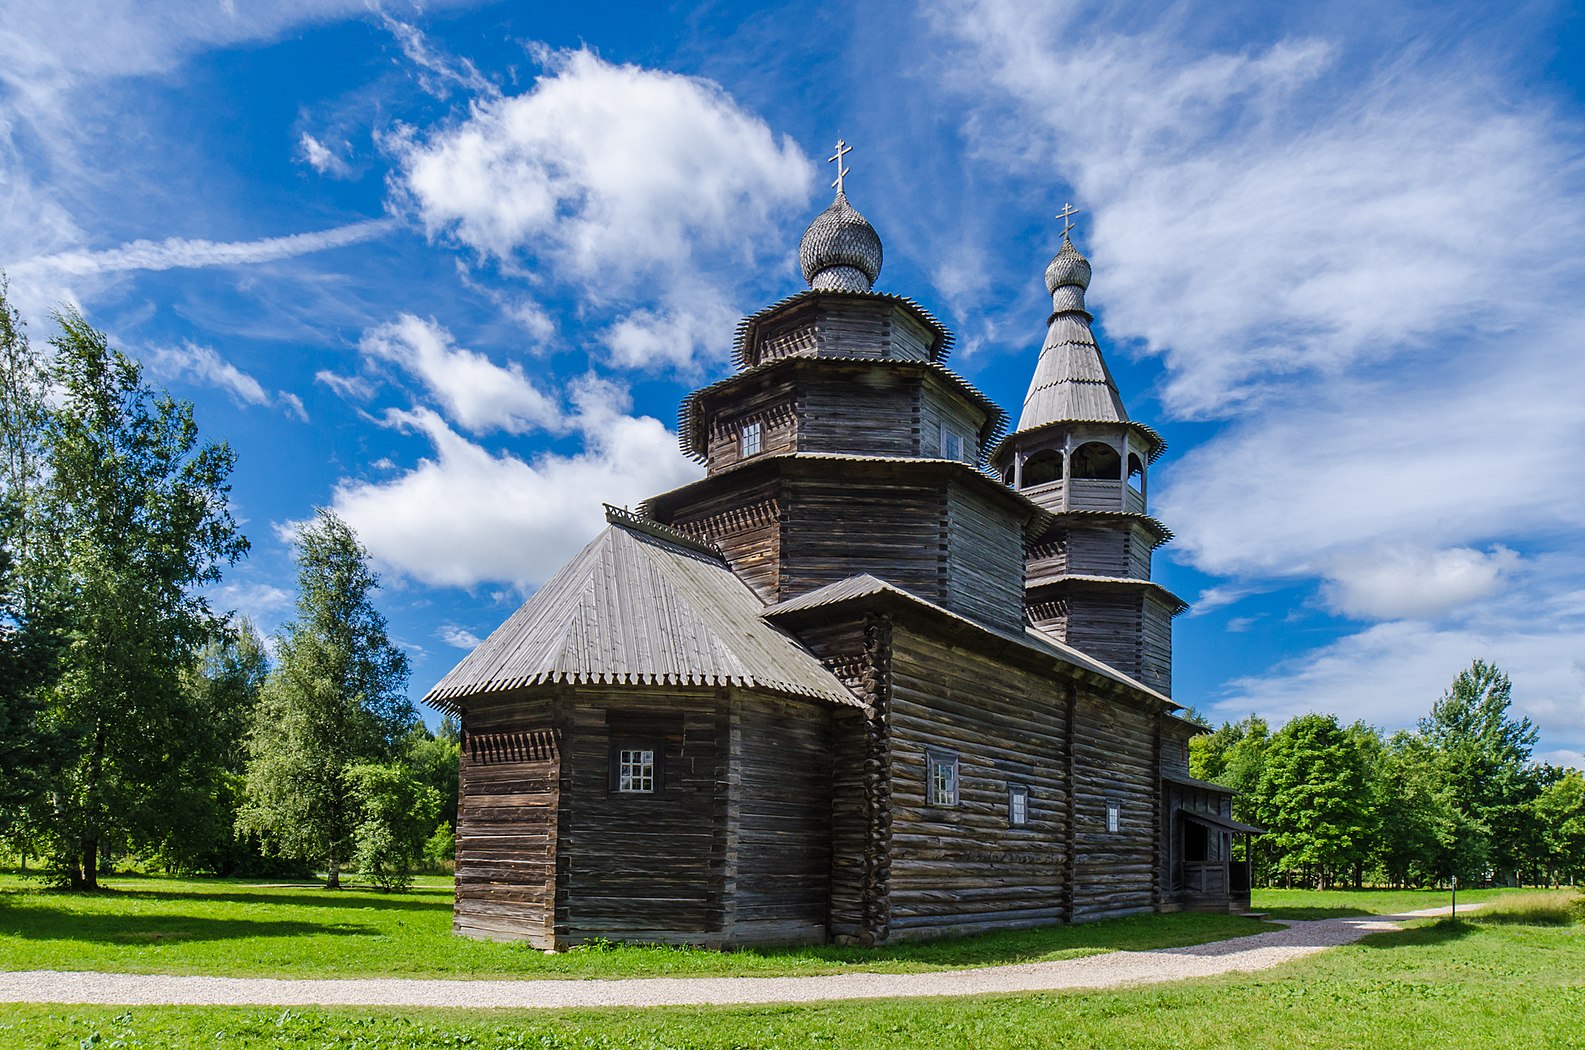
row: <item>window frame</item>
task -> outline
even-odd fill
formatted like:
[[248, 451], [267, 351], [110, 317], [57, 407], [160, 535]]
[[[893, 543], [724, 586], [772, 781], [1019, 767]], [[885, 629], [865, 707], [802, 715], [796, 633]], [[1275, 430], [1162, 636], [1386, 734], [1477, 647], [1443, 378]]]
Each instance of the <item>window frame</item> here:
[[757, 420], [743, 421], [739, 427], [738, 442], [739, 457], [745, 459], [763, 452], [763, 427], [761, 421]]
[[[959, 806], [961, 795], [961, 768], [958, 753], [941, 750], [928, 750], [927, 754], [926, 769], [926, 804], [937, 808], [953, 808]], [[950, 768], [950, 799], [943, 800], [937, 791], [937, 768]]]
[[1027, 827], [1030, 821], [1030, 792], [1027, 785], [1019, 783], [1009, 783], [1007, 791], [1008, 797], [1008, 826], [1014, 828]]
[[[655, 797], [660, 795], [664, 788], [664, 748], [661, 741], [641, 738], [613, 739], [610, 744], [608, 794], [626, 797]], [[622, 787], [623, 752], [649, 752], [651, 756], [650, 772], [651, 786], [648, 790]]]
[[1108, 834], [1116, 834], [1121, 833], [1121, 816], [1122, 810], [1121, 801], [1114, 799], [1105, 799], [1105, 827]]

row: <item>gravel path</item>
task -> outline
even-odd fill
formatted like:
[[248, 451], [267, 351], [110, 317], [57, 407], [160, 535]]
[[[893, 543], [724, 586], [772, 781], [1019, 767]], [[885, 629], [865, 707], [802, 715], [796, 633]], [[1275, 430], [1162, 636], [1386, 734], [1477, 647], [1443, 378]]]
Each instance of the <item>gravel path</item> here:
[[1261, 970], [1381, 931], [1397, 929], [1399, 920], [1445, 914], [1447, 909], [1430, 909], [1402, 914], [1294, 922], [1281, 930], [1187, 947], [1150, 951], [1122, 951], [1061, 961], [909, 974], [852, 973], [797, 977], [688, 977], [570, 980], [277, 979], [46, 971], [0, 972], [0, 1001], [116, 1005], [342, 1005], [396, 1007], [544, 1008], [787, 1003], [880, 998], [970, 995], [1076, 989], [1101, 989]]

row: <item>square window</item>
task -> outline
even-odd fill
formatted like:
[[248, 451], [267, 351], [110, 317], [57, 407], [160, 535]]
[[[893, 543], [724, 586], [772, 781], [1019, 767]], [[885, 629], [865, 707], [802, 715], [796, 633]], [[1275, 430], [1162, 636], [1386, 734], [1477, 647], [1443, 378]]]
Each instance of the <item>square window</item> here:
[[646, 748], [621, 748], [617, 755], [617, 791], [623, 793], [653, 793], [655, 789], [655, 750]]
[[1115, 801], [1108, 801], [1106, 807], [1106, 828], [1109, 833], [1117, 833], [1120, 829], [1120, 803]]
[[954, 460], [965, 460], [965, 442], [961, 435], [942, 427], [940, 431], [940, 458]]
[[761, 450], [761, 425], [758, 421], [743, 424], [740, 433], [740, 456], [746, 457], [758, 454]]
[[955, 754], [945, 753], [930, 753], [928, 757], [928, 771], [927, 796], [928, 804], [938, 806], [956, 806], [959, 800], [958, 785], [958, 758]]
[[1029, 797], [1028, 788], [1023, 785], [1009, 785], [1009, 798], [1008, 821], [1010, 826], [1018, 827], [1028, 825], [1028, 803]]

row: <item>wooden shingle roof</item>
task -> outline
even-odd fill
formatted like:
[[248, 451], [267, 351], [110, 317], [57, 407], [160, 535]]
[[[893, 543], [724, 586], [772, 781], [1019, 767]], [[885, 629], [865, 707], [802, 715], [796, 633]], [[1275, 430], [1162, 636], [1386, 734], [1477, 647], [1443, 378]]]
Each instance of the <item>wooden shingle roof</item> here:
[[555, 682], [591, 684], [745, 686], [853, 706], [863, 706], [815, 657], [788, 635], [762, 619], [763, 602], [730, 570], [717, 551], [666, 528], [610, 507], [609, 526], [434, 687], [424, 701], [450, 711], [463, 696]]

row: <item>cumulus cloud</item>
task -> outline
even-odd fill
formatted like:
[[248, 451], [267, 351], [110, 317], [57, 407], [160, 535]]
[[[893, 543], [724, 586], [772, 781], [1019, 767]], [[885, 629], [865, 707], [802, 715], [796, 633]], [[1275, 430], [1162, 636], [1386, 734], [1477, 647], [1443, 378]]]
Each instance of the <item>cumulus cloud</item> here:
[[480, 645], [482, 640], [477, 635], [463, 627], [453, 624], [444, 624], [437, 631], [437, 636], [447, 644], [465, 650], [471, 650]]
[[1360, 720], [1390, 729], [1412, 727], [1463, 668], [1478, 656], [1494, 661], [1513, 678], [1515, 711], [1532, 719], [1552, 746], [1578, 750], [1585, 742], [1585, 661], [1575, 654], [1582, 626], [1578, 619], [1526, 631], [1495, 624], [1447, 629], [1410, 621], [1382, 623], [1277, 665], [1261, 674], [1236, 678], [1228, 684], [1226, 694], [1207, 707], [1216, 719], [1236, 719], [1255, 712], [1279, 722], [1312, 711], [1337, 713], [1344, 721]]
[[513, 270], [549, 274], [573, 287], [581, 301], [624, 311], [603, 339], [622, 366], [684, 363], [710, 345], [725, 345], [721, 329], [708, 330], [696, 302], [728, 302], [765, 243], [781, 245], [774, 235], [781, 217], [806, 201], [813, 169], [796, 145], [741, 108], [713, 81], [607, 62], [587, 51], [541, 55], [549, 70], [524, 94], [475, 100], [465, 121], [424, 136], [410, 130], [388, 142], [400, 169], [395, 190], [432, 235], [446, 235]]
[[574, 388], [571, 426], [583, 438], [584, 450], [572, 455], [545, 453], [531, 460], [491, 451], [460, 436], [433, 410], [391, 411], [386, 417], [387, 425], [424, 434], [435, 453], [399, 475], [383, 481], [347, 479], [336, 486], [332, 503], [383, 566], [430, 585], [471, 587], [486, 582], [506, 582], [522, 590], [537, 586], [592, 538], [604, 522], [602, 502], [628, 505], [697, 477], [699, 469], [679, 454], [675, 435], [654, 418], [630, 415], [626, 394], [609, 384], [588, 378]]
[[[394, 363], [421, 382], [429, 394], [439, 402], [449, 419], [476, 435], [496, 430], [522, 434], [533, 429], [561, 430], [565, 424], [555, 399], [545, 394], [526, 376], [517, 361], [500, 366], [481, 353], [457, 346], [450, 332], [433, 320], [403, 313], [398, 320], [366, 332], [359, 345], [366, 358]], [[347, 390], [346, 382], [337, 377], [323, 379], [329, 385]]]
[[[960, 49], [957, 85], [978, 107], [969, 132], [980, 148], [1025, 171], [1067, 178], [1094, 220], [1083, 231], [1097, 268], [1091, 296], [1110, 332], [1162, 355], [1168, 376], [1159, 394], [1172, 416], [1225, 421], [1221, 431], [1160, 471], [1158, 509], [1179, 536], [1175, 554], [1242, 587], [1268, 579], [1319, 579], [1334, 610], [1365, 618], [1450, 614], [1503, 588], [1513, 550], [1550, 542], [1585, 523], [1585, 432], [1577, 426], [1579, 390], [1585, 389], [1585, 305], [1577, 294], [1585, 269], [1575, 248], [1585, 230], [1585, 153], [1577, 130], [1541, 103], [1513, 104], [1493, 49], [1371, 53], [1379, 43], [1337, 26], [1247, 42], [1237, 51], [1181, 8], [1133, 19], [1099, 3], [1042, 8], [996, 0], [939, 4], [935, 24]], [[1522, 450], [1497, 435], [1525, 433]]]

